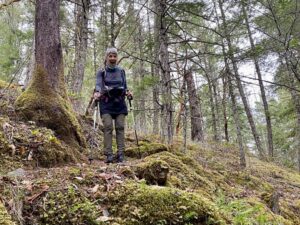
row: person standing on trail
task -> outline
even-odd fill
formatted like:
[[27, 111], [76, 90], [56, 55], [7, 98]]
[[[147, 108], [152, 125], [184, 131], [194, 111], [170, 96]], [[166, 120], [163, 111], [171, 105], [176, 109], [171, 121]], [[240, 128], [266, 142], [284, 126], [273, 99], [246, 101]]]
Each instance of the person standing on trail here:
[[127, 106], [125, 102], [125, 97], [132, 99], [132, 94], [127, 88], [127, 84], [126, 79], [125, 72], [122, 68], [117, 65], [118, 59], [118, 53], [116, 48], [112, 47], [106, 50], [105, 59], [105, 65], [104, 69], [100, 69], [97, 73], [95, 90], [94, 97], [95, 100], [99, 100], [100, 106], [100, 112], [102, 119], [104, 127], [104, 152], [106, 156], [106, 163], [112, 163], [114, 159], [112, 147], [113, 120], [114, 124], [116, 133], [117, 153], [116, 158], [117, 162], [123, 162], [124, 160], [125, 139], [124, 134], [125, 136], [124, 126], [125, 128], [125, 117], [128, 113]]

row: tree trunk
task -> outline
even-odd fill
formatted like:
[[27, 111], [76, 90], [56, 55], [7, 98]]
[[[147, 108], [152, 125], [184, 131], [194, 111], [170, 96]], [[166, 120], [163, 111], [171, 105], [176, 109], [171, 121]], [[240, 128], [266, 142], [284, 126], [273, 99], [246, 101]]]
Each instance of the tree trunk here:
[[59, 29], [59, 7], [60, 1], [54, 0], [42, 1], [44, 0], [36, 0], [35, 32], [35, 66], [30, 84], [26, 91], [22, 93], [20, 97], [16, 101], [16, 110], [20, 117], [26, 120], [32, 120], [37, 122], [37, 124], [53, 129], [60, 138], [69, 144], [75, 147], [79, 145], [85, 146], [85, 141], [81, 131], [80, 126], [73, 111], [66, 93], [66, 89], [64, 81], [62, 52]]
[[[159, 62], [158, 58], [159, 52], [159, 44], [157, 40], [158, 39], [159, 31], [159, 20], [158, 16], [155, 16], [154, 21], [154, 39], [152, 36], [153, 42], [153, 48], [151, 44], [151, 57], [154, 63], [155, 64], [151, 64], [151, 73], [152, 77], [156, 80], [159, 80], [154, 78], [160, 78], [159, 67]], [[152, 133], [154, 134], [158, 134], [160, 133], [159, 124], [160, 113], [159, 94], [159, 86], [158, 82], [156, 83], [155, 83], [152, 90], [153, 106], [154, 110], [153, 111], [153, 122]], [[148, 14], [148, 24], [149, 36], [151, 33], [151, 27], [149, 15], [149, 11]]]
[[25, 76], [24, 87], [25, 90], [27, 88], [31, 79], [31, 76], [33, 72], [35, 63], [35, 41], [33, 41], [33, 46], [32, 46], [30, 59], [27, 65]]
[[211, 108], [212, 122], [214, 138], [215, 141], [218, 141], [218, 135], [216, 119], [215, 106], [214, 100], [213, 91], [211, 80], [210, 81], [209, 75], [206, 75], [208, 83], [209, 91], [210, 107]]
[[[222, 39], [222, 51], [224, 58], [225, 68], [224, 79], [223, 81], [225, 86], [227, 79], [228, 83], [229, 91], [229, 95], [231, 99], [232, 105], [232, 112], [237, 135], [237, 140], [239, 147], [239, 152], [240, 164], [242, 168], [246, 168], [246, 161], [242, 135], [241, 130], [241, 126], [240, 119], [238, 114], [238, 110], [235, 96], [233, 88], [231, 81], [231, 74], [227, 56], [225, 48], [224, 39]], [[217, 8], [215, 1], [214, 2], [214, 9], [217, 16], [217, 21], [218, 27], [220, 30], [220, 25], [218, 17]], [[220, 0], [219, 1], [219, 7], [220, 5]], [[227, 88], [223, 89], [226, 90], [226, 89]]]
[[220, 141], [221, 140], [220, 129], [220, 104], [219, 104], [221, 97], [220, 98], [220, 93], [218, 85], [218, 83], [217, 79], [214, 78], [212, 81], [212, 87], [214, 102], [215, 107], [216, 121], [216, 141]]
[[297, 154], [298, 168], [299, 173], [300, 171], [300, 97], [299, 92], [296, 91], [297, 87], [295, 78], [293, 74], [293, 72], [290, 67], [291, 66], [289, 63], [287, 56], [285, 56], [285, 62], [288, 72], [288, 81], [291, 88], [290, 91], [294, 105], [296, 114], [297, 121], [296, 130], [296, 139], [295, 137], [296, 142]]
[[[255, 66], [256, 72], [258, 76], [259, 84], [261, 92], [261, 96], [263, 104], [266, 121], [267, 127], [267, 129], [268, 151], [269, 157], [273, 158], [274, 157], [273, 144], [273, 138], [272, 129], [271, 118], [267, 100], [266, 96], [265, 91], [264, 85], [262, 80], [262, 76], [258, 60], [254, 53], [253, 57], [253, 59]], [[255, 51], [255, 47], [254, 42], [250, 28], [248, 17], [245, 7], [245, 6], [243, 1], [242, 6], [243, 13], [245, 20], [247, 29], [250, 43], [252, 52], [253, 51]]]
[[199, 141], [203, 142], [204, 140], [203, 127], [201, 116], [201, 107], [197, 94], [194, 81], [192, 72], [188, 70], [184, 76], [184, 78], [186, 82], [190, 108], [191, 126], [191, 137], [193, 141]]
[[210, 67], [209, 67], [207, 62], [206, 59], [204, 59], [205, 71], [204, 73], [208, 83], [210, 104], [212, 120], [213, 133], [214, 137], [213, 139], [218, 142], [219, 138], [217, 126], [217, 119], [216, 110], [215, 105], [216, 107], [214, 95], [213, 86], [210, 76], [211, 76], [211, 72]]
[[223, 84], [223, 89], [222, 106], [223, 113], [224, 127], [224, 133], [225, 139], [228, 143], [229, 141], [229, 137], [228, 126], [227, 109], [227, 105], [226, 107], [227, 103], [227, 76], [223, 76], [222, 80]]
[[[145, 134], [147, 130], [146, 117], [146, 112], [145, 107], [146, 109], [145, 100], [146, 100], [145, 96], [147, 96], [146, 91], [148, 90], [144, 89], [141, 91], [139, 106], [142, 110], [141, 112], [140, 110], [140, 117], [139, 115], [140, 120], [141, 132]], [[138, 43], [139, 57], [142, 59], [144, 58], [143, 47], [143, 41], [142, 37], [143, 37], [142, 23], [139, 17], [138, 20], [138, 32], [139, 34], [137, 42]], [[141, 84], [142, 83], [144, 79], [145, 73], [144, 68], [144, 64], [142, 60], [141, 60], [139, 60], [138, 69], [138, 73]]]
[[159, 28], [158, 33], [158, 42], [160, 46], [159, 49], [159, 61], [161, 77], [162, 82], [163, 104], [163, 127], [162, 132], [164, 132], [163, 137], [167, 137], [168, 144], [171, 144], [173, 141], [173, 110], [172, 101], [171, 80], [170, 67], [169, 63], [168, 42], [166, 21], [166, 14], [168, 9], [166, 0], [155, 0], [155, 6], [159, 23], [158, 24], [157, 28]]
[[81, 107], [80, 95], [82, 88], [84, 76], [85, 67], [87, 55], [88, 37], [88, 18], [90, 7], [90, 0], [76, 0], [75, 9], [75, 17], [76, 22], [75, 33], [75, 53], [74, 66], [71, 71], [71, 77], [70, 90], [73, 95], [75, 95], [75, 99], [73, 101], [73, 105], [75, 110], [80, 111]]
[[242, 100], [244, 107], [248, 120], [252, 133], [254, 139], [256, 144], [257, 149], [261, 158], [265, 157], [264, 151], [261, 144], [260, 138], [258, 134], [251, 110], [246, 97], [238, 71], [236, 60], [233, 54], [233, 49], [230, 36], [229, 36], [227, 27], [226, 22], [225, 14], [224, 12], [222, 0], [218, 0], [219, 2], [219, 7], [223, 24], [225, 38], [229, 49], [228, 53], [228, 57], [229, 57], [232, 63], [234, 75], [236, 80], [237, 84]]
[[111, 22], [110, 33], [110, 43], [112, 47], [115, 47], [115, 33], [114, 35], [115, 29], [115, 13], [116, 1], [118, 0], [111, 0], [111, 19], [110, 24]]

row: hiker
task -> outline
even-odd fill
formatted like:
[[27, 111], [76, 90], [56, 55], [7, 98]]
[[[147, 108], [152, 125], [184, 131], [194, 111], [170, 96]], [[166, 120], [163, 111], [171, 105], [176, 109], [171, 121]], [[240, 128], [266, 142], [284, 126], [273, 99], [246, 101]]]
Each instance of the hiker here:
[[106, 156], [106, 163], [112, 163], [114, 159], [112, 148], [113, 120], [115, 127], [116, 133], [117, 153], [116, 158], [117, 162], [123, 162], [124, 160], [125, 139], [124, 135], [125, 116], [129, 113], [125, 101], [125, 97], [132, 99], [132, 94], [127, 88], [127, 84], [126, 80], [125, 71], [117, 65], [118, 58], [118, 54], [117, 49], [112, 47], [107, 49], [105, 56], [104, 69], [100, 69], [97, 73], [96, 84], [94, 95], [95, 100], [99, 100], [100, 104], [100, 114], [103, 122], [104, 128], [104, 152]]

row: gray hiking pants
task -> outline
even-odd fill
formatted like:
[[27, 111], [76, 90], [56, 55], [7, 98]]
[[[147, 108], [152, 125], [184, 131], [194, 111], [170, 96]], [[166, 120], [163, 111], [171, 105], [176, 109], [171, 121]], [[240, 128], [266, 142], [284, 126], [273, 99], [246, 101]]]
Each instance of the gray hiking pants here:
[[118, 152], [117, 153], [118, 155], [123, 154], [125, 147], [124, 127], [125, 125], [125, 115], [123, 114], [116, 115], [114, 119], [110, 114], [102, 114], [102, 119], [104, 127], [104, 152], [106, 156], [112, 155], [113, 154], [112, 147], [113, 125], [113, 120], [115, 121], [114, 126], [115, 124], [116, 136], [116, 140]]

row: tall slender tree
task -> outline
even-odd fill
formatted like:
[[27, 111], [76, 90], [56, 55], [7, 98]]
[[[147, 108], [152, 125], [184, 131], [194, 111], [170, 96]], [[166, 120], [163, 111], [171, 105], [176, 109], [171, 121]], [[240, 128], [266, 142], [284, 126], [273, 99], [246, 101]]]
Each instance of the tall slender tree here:
[[263, 104], [266, 122], [267, 127], [268, 153], [271, 158], [274, 156], [273, 143], [272, 126], [271, 121], [271, 117], [269, 109], [268, 102], [266, 96], [264, 84], [262, 80], [262, 75], [258, 59], [256, 55], [255, 54], [255, 46], [252, 33], [250, 27], [249, 21], [248, 14], [245, 7], [245, 3], [243, 0], [241, 5], [244, 18], [247, 29], [250, 45], [251, 49], [253, 53], [252, 55], [256, 71], [258, 77], [259, 85], [261, 93], [261, 96]]
[[[88, 22], [90, 7], [90, 0], [76, 0], [75, 7], [75, 52], [74, 65], [70, 72], [71, 73], [70, 80], [71, 80], [70, 85], [70, 89], [73, 94], [77, 95], [77, 99], [80, 94], [82, 89], [86, 62], [87, 55], [88, 41]], [[76, 99], [73, 103], [75, 109], [80, 109], [80, 100]]]
[[160, 71], [162, 86], [162, 93], [163, 115], [163, 119], [161, 120], [163, 124], [162, 132], [164, 132], [164, 137], [167, 137], [167, 141], [170, 145], [173, 141], [173, 106], [172, 101], [171, 78], [171, 73], [169, 61], [168, 42], [166, 18], [168, 9], [167, 2], [166, 0], [155, 0], [155, 9], [158, 23], [156, 27], [158, 36], [157, 35], [156, 40], [159, 44], [159, 60], [158, 62], [160, 66]]
[[223, 0], [218, 0], [219, 4], [219, 9], [221, 13], [221, 17], [223, 26], [224, 33], [227, 45], [229, 50], [228, 52], [228, 56], [231, 60], [233, 69], [233, 73], [235, 77], [237, 85], [244, 107], [248, 120], [251, 130], [252, 134], [256, 144], [257, 149], [261, 158], [265, 158], [265, 154], [261, 143], [260, 137], [257, 131], [257, 130], [249, 104], [247, 100], [246, 96], [238, 70], [237, 62], [235, 57], [234, 56], [233, 51], [234, 53], [232, 42], [229, 31], [227, 25], [227, 21], [225, 15], [223, 4]]

